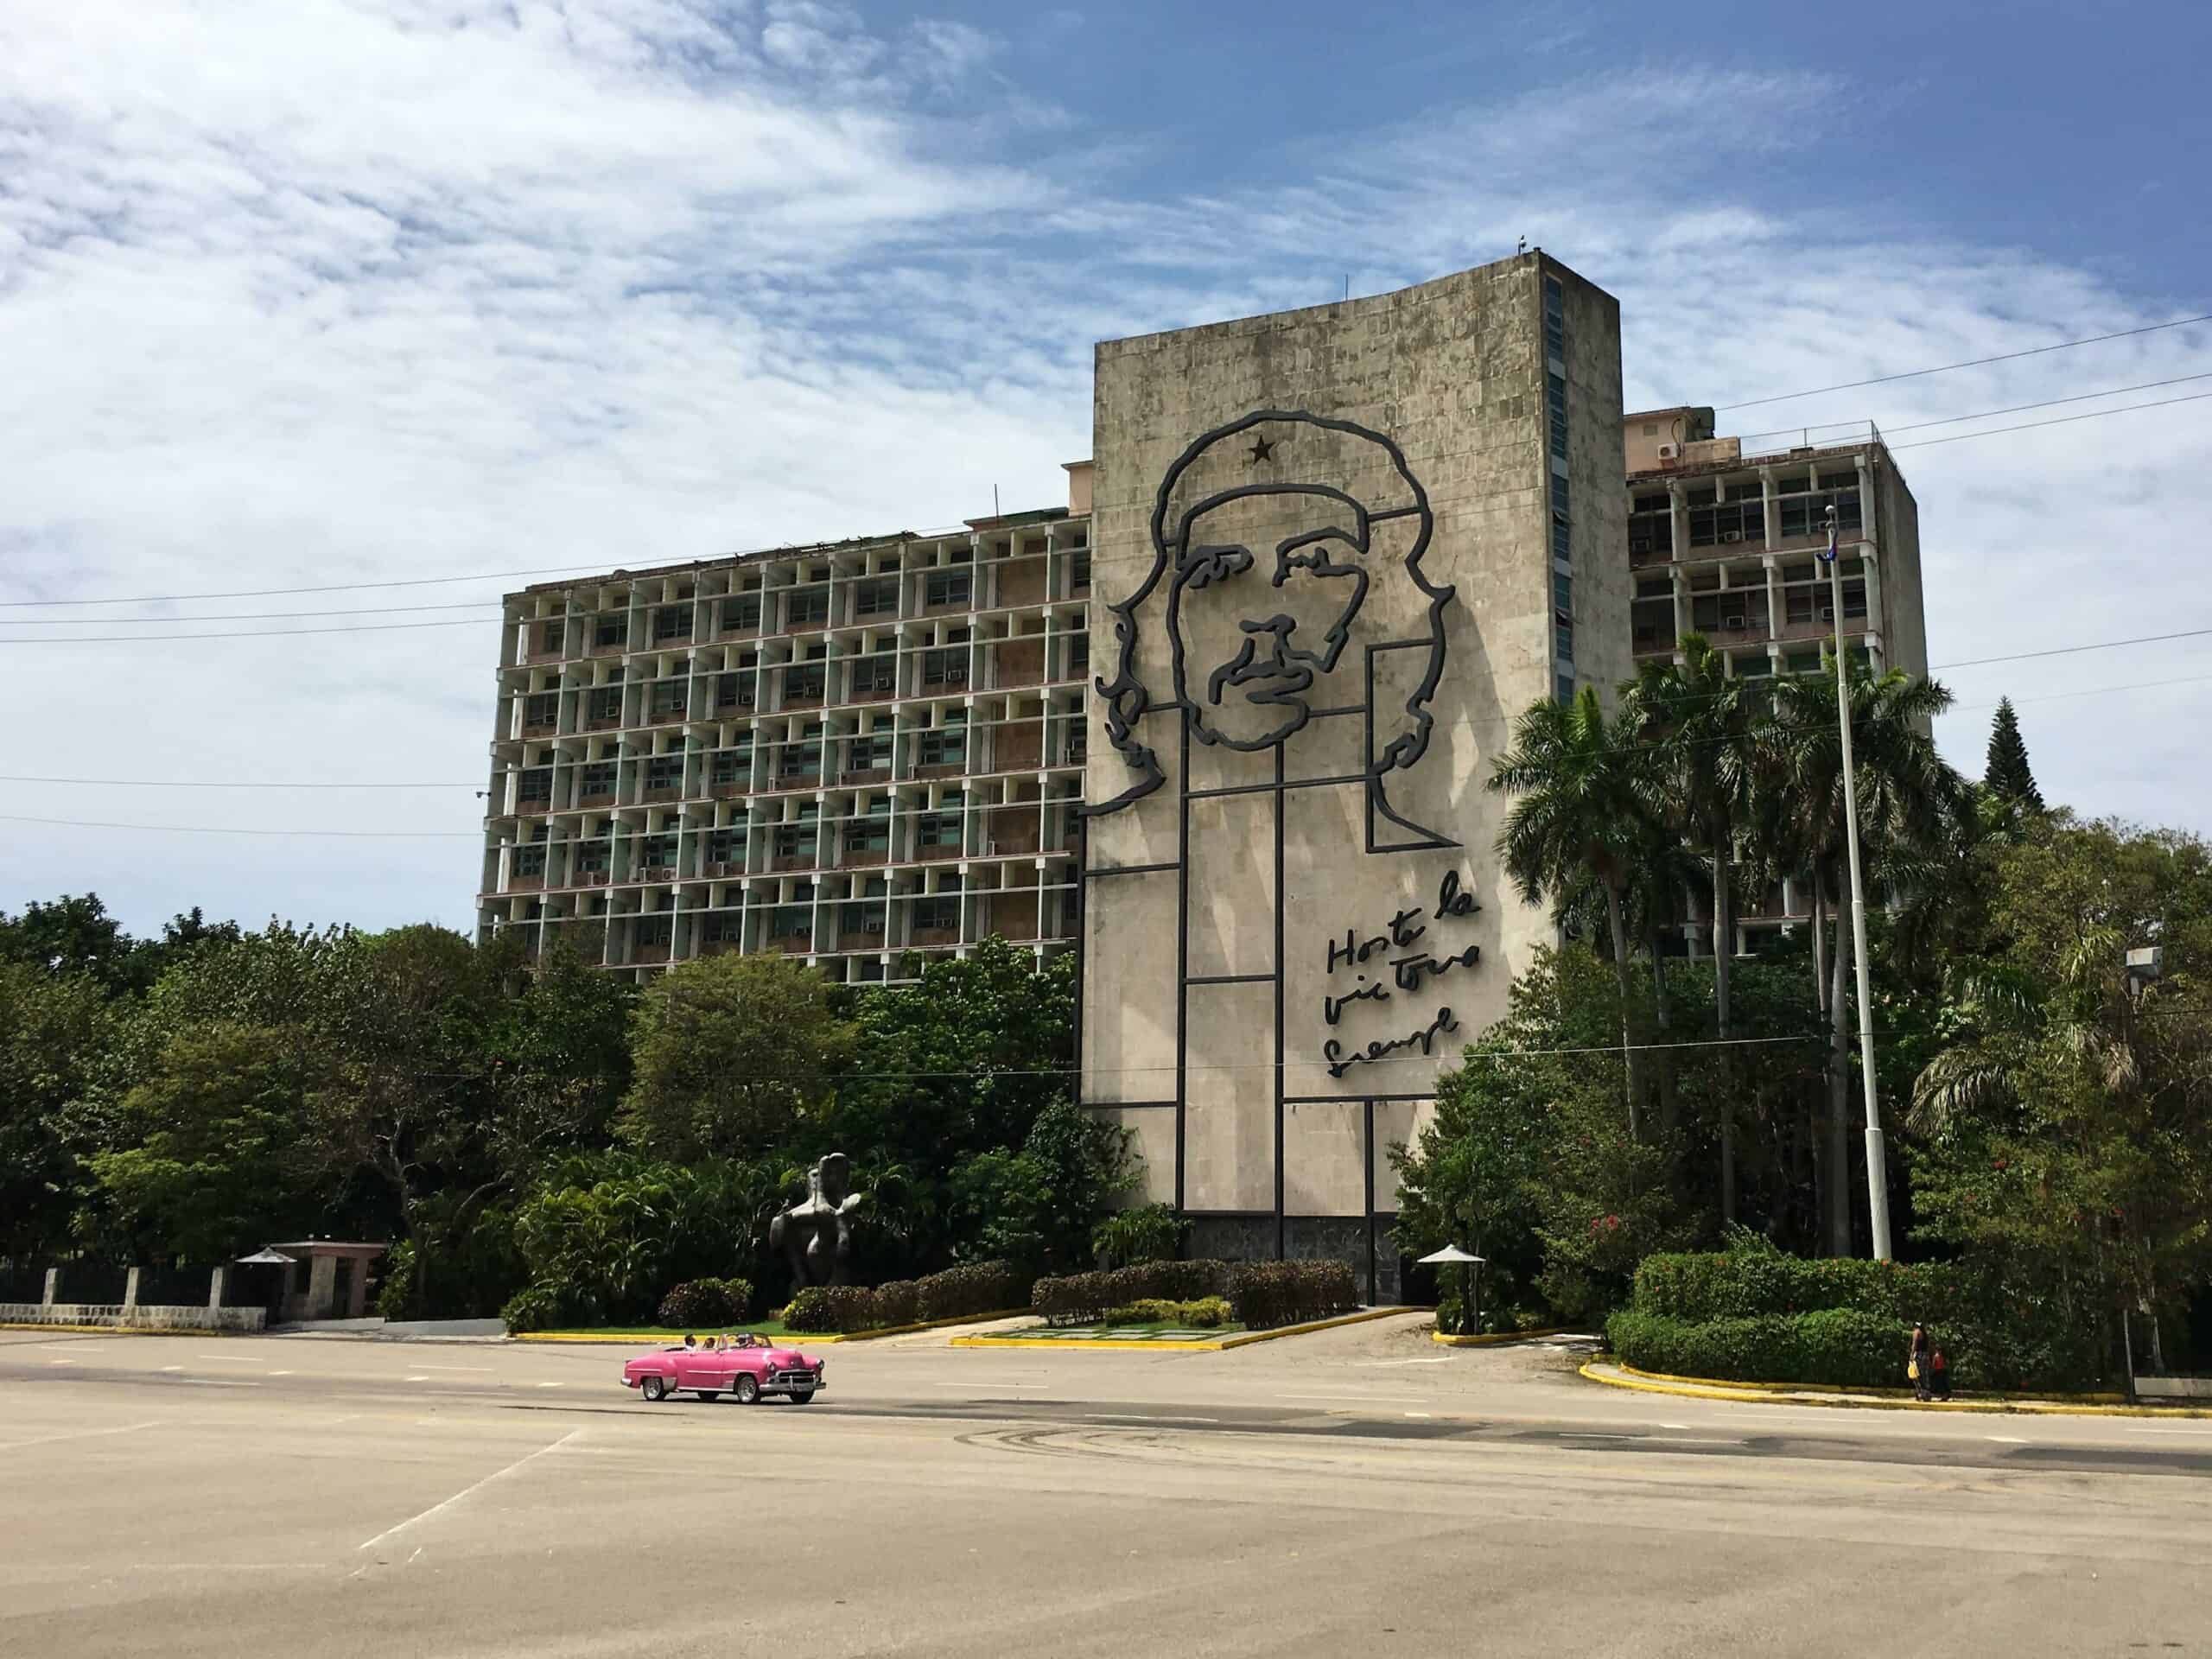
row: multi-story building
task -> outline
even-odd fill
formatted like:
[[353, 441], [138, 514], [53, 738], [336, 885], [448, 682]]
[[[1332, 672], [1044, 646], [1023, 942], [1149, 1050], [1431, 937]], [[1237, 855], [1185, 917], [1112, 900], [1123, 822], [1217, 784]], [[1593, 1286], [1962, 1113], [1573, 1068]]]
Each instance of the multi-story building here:
[[[1075, 809], [1082, 792], [1088, 658], [1088, 513], [1055, 509], [972, 521], [961, 529], [763, 552], [536, 586], [506, 597], [480, 909], [484, 934], [520, 929], [533, 951], [563, 936], [593, 961], [642, 976], [665, 963], [719, 951], [779, 950], [804, 957], [836, 981], [884, 981], [914, 963], [995, 934], [1045, 954], [1071, 944], [1076, 915]], [[1086, 468], [1074, 468], [1071, 496], [1087, 487]]]
[[[1675, 656], [1682, 635], [1699, 632], [1726, 655], [1732, 674], [1745, 679], [1817, 671], [1836, 632], [1830, 575], [1818, 556], [1827, 545], [1828, 510], [1837, 514], [1845, 652], [1878, 672], [1894, 668], [1923, 676], [1927, 662], [1916, 501], [1872, 423], [1740, 437], [1715, 437], [1712, 407], [1684, 406], [1624, 415], [1624, 452], [1629, 505], [1627, 561], [1634, 582], [1631, 646], [1638, 664]], [[1808, 898], [1792, 880], [1762, 894], [1747, 893], [1735, 949], [1745, 949], [1753, 932], [1805, 920]], [[1690, 927], [1692, 950], [1708, 949], [1709, 918]]]

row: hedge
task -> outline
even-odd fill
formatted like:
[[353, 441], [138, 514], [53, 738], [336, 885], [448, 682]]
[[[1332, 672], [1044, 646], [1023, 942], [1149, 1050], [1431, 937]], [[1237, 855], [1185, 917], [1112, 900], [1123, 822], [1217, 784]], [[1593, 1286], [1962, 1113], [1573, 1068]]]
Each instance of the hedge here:
[[1227, 1293], [1238, 1321], [1255, 1330], [1332, 1317], [1358, 1307], [1357, 1285], [1349, 1264], [1333, 1259], [1241, 1263], [1230, 1268]]
[[1229, 1264], [1217, 1260], [1147, 1262], [1118, 1268], [1039, 1279], [1031, 1291], [1031, 1308], [1053, 1325], [1070, 1325], [1100, 1322], [1113, 1309], [1144, 1300], [1189, 1301], [1220, 1295], [1225, 1291], [1230, 1269]]
[[[1890, 1317], [1847, 1307], [1801, 1313], [1688, 1321], [1630, 1309], [1614, 1313], [1607, 1322], [1607, 1336], [1615, 1353], [1624, 1362], [1640, 1370], [1689, 1376], [1853, 1387], [1905, 1387], [1906, 1328]], [[1946, 1348], [1956, 1375], [1962, 1358]]]
[[[1821, 1381], [1859, 1386], [1866, 1370], [1854, 1348], [1834, 1349], [1824, 1336], [1808, 1351], [1798, 1337], [1750, 1336], [1735, 1328], [1764, 1320], [1789, 1322], [1822, 1313], [1847, 1313], [1877, 1322], [1888, 1335], [1886, 1355], [1872, 1385], [1900, 1385], [1905, 1341], [1914, 1321], [1926, 1321], [1960, 1387], [2003, 1389], [2091, 1387], [2102, 1378], [2101, 1317], [2072, 1287], [2042, 1283], [1996, 1268], [1955, 1262], [1897, 1263], [1857, 1258], [1801, 1259], [1770, 1249], [1741, 1248], [1720, 1253], [1652, 1255], [1637, 1268], [1630, 1314], [1674, 1327], [1728, 1326], [1707, 1338], [1654, 1334], [1662, 1327], [1630, 1323], [1628, 1340], [1669, 1349], [1685, 1342], [1705, 1358], [1699, 1363], [1643, 1364], [1615, 1344], [1630, 1363], [1648, 1369], [1745, 1380]], [[1859, 1367], [1850, 1375], [1758, 1370], [1756, 1364], [1789, 1364], [1791, 1353], [1834, 1353], [1836, 1363]]]
[[1027, 1291], [1026, 1282], [1017, 1268], [1003, 1261], [966, 1264], [917, 1280], [892, 1281], [874, 1289], [861, 1287], [807, 1287], [798, 1291], [783, 1313], [784, 1323], [791, 1332], [844, 1334], [1003, 1312], [1019, 1306]]
[[741, 1323], [747, 1319], [753, 1293], [749, 1280], [733, 1278], [705, 1278], [686, 1281], [670, 1288], [658, 1306], [658, 1321], [664, 1326], [703, 1327]]
[[554, 1327], [567, 1322], [568, 1312], [558, 1292], [544, 1287], [531, 1287], [515, 1294], [502, 1307], [500, 1317], [510, 1334], [522, 1334]]

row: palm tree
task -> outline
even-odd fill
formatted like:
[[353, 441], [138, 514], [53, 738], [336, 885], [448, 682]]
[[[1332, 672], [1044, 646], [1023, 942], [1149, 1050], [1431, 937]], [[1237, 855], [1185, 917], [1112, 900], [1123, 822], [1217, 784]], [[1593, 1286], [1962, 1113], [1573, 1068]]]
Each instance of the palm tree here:
[[1710, 873], [1718, 1056], [1720, 1071], [1720, 1210], [1724, 1224], [1735, 1219], [1737, 1191], [1732, 1081], [1731, 969], [1735, 941], [1732, 867], [1740, 836], [1752, 818], [1758, 773], [1757, 734], [1764, 705], [1751, 683], [1729, 675], [1726, 658], [1699, 633], [1684, 634], [1677, 645], [1678, 662], [1646, 664], [1630, 694], [1631, 704], [1645, 717], [1644, 737], [1657, 745], [1672, 820], [1692, 851], [1704, 857]]
[[1643, 769], [1647, 750], [1635, 740], [1641, 717], [1630, 709], [1608, 719], [1595, 687], [1584, 686], [1572, 703], [1541, 699], [1516, 719], [1512, 748], [1495, 762], [1488, 788], [1519, 797], [1497, 836], [1497, 849], [1525, 903], [1551, 899], [1555, 912], [1563, 911], [1586, 880], [1602, 890], [1618, 992], [1630, 1136], [1638, 1135], [1639, 1068], [1631, 1037], [1627, 901], [1650, 815]]
[[[1830, 1025], [1827, 1203], [1830, 1250], [1840, 1256], [1850, 1252], [1849, 1020], [1844, 991], [1850, 979], [1852, 937], [1845, 924], [1847, 836], [1836, 682], [1832, 657], [1821, 673], [1777, 680], [1772, 715], [1759, 730], [1775, 836], [1794, 867], [1808, 871], [1815, 893], [1816, 934], [1824, 912], [1835, 918], [1826, 1001]], [[1932, 872], [1931, 854], [1945, 845], [1962, 807], [1964, 785], [1936, 751], [1928, 727], [1953, 701], [1941, 684], [1892, 669], [1878, 677], [1862, 665], [1851, 671], [1850, 703], [1862, 858], [1869, 892], [1905, 892]]]

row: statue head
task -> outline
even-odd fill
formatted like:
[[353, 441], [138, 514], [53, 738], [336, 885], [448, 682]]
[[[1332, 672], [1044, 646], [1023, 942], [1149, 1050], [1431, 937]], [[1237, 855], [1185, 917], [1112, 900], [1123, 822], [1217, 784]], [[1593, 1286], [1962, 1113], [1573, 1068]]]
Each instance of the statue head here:
[[841, 1205], [849, 1193], [850, 1179], [849, 1160], [842, 1152], [834, 1152], [823, 1156], [815, 1166], [816, 1189], [822, 1199], [832, 1208]]

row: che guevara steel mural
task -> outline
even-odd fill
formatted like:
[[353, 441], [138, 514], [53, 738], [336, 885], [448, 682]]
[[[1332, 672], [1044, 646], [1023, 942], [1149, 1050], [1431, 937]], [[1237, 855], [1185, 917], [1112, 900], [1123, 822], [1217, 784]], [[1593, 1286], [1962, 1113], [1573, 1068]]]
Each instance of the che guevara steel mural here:
[[[1094, 687], [1104, 704], [1105, 736], [1128, 772], [1123, 788], [1084, 810], [1092, 819], [1126, 811], [1160, 791], [1168, 779], [1157, 745], [1175, 735], [1182, 804], [1177, 868], [1188, 869], [1192, 802], [1217, 795], [1274, 792], [1278, 1213], [1281, 1201], [1286, 901], [1283, 851], [1286, 796], [1302, 788], [1358, 785], [1363, 794], [1364, 844], [1344, 848], [1346, 858], [1452, 851], [1460, 843], [1394, 805], [1389, 791], [1430, 753], [1455, 588], [1424, 571], [1436, 526], [1428, 493], [1392, 437], [1352, 422], [1296, 410], [1261, 409], [1203, 434], [1161, 475], [1150, 518], [1151, 564], [1127, 595], [1111, 604], [1115, 658]], [[1455, 871], [1389, 916], [1349, 918], [1329, 938], [1320, 1017], [1322, 1060], [1331, 1078], [1433, 1047], [1459, 1027], [1449, 1002], [1435, 1001], [1438, 982], [1473, 969], [1480, 955], [1464, 931], [1478, 904]], [[1287, 757], [1319, 721], [1358, 721], [1360, 766], [1321, 776], [1298, 776]], [[1273, 781], [1215, 789], [1190, 787], [1192, 747], [1274, 756]], [[1178, 1163], [1191, 986], [1268, 978], [1268, 975], [1190, 976], [1188, 884], [1179, 880]], [[1367, 639], [1363, 613], [1391, 616], [1401, 637]], [[1341, 1034], [1349, 1018], [1364, 1013], [1382, 1034], [1358, 1039]], [[1372, 1098], [1425, 1098], [1429, 1090], [1393, 1091], [1381, 1085]]]

